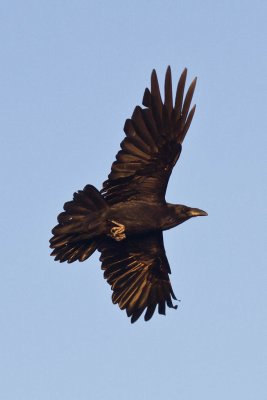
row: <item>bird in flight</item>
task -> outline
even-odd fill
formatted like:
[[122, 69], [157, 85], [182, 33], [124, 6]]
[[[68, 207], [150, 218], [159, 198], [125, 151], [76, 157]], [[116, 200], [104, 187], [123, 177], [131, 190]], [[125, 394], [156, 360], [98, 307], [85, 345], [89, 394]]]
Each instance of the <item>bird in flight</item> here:
[[53, 250], [51, 255], [61, 262], [85, 261], [97, 249], [101, 254], [100, 259], [104, 273], [104, 277], [111, 286], [113, 303], [126, 310], [127, 315], [134, 323], [145, 311], [144, 320], [150, 320], [157, 306], [159, 314], [165, 314], [166, 306], [177, 309], [172, 300], [176, 300], [169, 278], [171, 271], [164, 247], [163, 231], [173, 228], [192, 217], [208, 215], [205, 211], [183, 205], [167, 203], [165, 199], [166, 190], [171, 173], [181, 153], [183, 141], [192, 121], [195, 110], [195, 105], [189, 110], [196, 84], [196, 77], [184, 96], [187, 70], [186, 68], [180, 76], [174, 101], [173, 102], [171, 70], [168, 66], [165, 77], [164, 101], [161, 96], [156, 71], [152, 70], [151, 81], [151, 90], [145, 89], [143, 100], [143, 108], [139, 106], [135, 108], [131, 118], [126, 120], [124, 128], [125, 136], [107, 179], [104, 183], [100, 192], [93, 185], [86, 185], [83, 190], [75, 192], [72, 200], [64, 204], [64, 211], [57, 216], [58, 223], [52, 230], [53, 236], [50, 240], [50, 246]]

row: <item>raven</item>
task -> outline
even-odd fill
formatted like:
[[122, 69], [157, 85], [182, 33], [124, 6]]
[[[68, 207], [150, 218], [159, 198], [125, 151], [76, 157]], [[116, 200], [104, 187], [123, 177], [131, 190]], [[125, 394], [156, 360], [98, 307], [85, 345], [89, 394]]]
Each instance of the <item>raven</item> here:
[[152, 70], [151, 81], [151, 90], [145, 89], [143, 100], [144, 109], [139, 106], [135, 108], [131, 118], [126, 120], [124, 130], [126, 135], [116, 156], [116, 161], [112, 163], [111, 171], [100, 192], [93, 185], [88, 185], [82, 190], [75, 192], [72, 200], [64, 204], [64, 211], [58, 215], [58, 223], [52, 230], [53, 236], [50, 240], [50, 246], [53, 250], [51, 254], [58, 261], [71, 263], [77, 260], [84, 261], [97, 249], [101, 254], [100, 259], [104, 273], [104, 277], [111, 286], [113, 303], [125, 310], [132, 323], [136, 321], [146, 309], [144, 319], [148, 320], [152, 317], [157, 306], [159, 314], [165, 314], [166, 305], [171, 308], [177, 308], [171, 300], [176, 299], [169, 278], [171, 271], [165, 252], [162, 232], [178, 225], [195, 216], [207, 216], [206, 212], [196, 208], [166, 203], [165, 196], [167, 186], [172, 170], [180, 155], [183, 141], [193, 118], [195, 106], [190, 110], [190, 106], [196, 84], [196, 77], [192, 82], [184, 98], [187, 69], [183, 71], [178, 83], [174, 104], [173, 103], [171, 70], [169, 66], [166, 72], [164, 89], [165, 95], [163, 103], [161, 96], [156, 71]]

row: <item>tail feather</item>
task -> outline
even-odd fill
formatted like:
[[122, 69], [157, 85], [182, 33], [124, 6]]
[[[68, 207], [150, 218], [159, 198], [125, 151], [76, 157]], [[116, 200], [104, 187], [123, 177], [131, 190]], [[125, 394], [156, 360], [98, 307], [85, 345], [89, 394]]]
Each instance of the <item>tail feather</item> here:
[[101, 215], [108, 206], [98, 190], [91, 185], [87, 185], [83, 190], [74, 193], [73, 200], [64, 204], [64, 211], [58, 215], [58, 224], [53, 228], [52, 232], [53, 236], [50, 240], [50, 246], [53, 250], [51, 254], [57, 261], [71, 263], [77, 260], [83, 261], [90, 257], [96, 249], [101, 239], [101, 228], [102, 226]]
[[65, 246], [54, 248], [51, 255], [55, 257], [55, 261], [66, 262], [71, 263], [78, 260], [82, 262], [84, 261], [92, 255], [96, 249], [98, 245], [98, 239], [93, 240], [81, 241], [73, 243], [70, 239]]

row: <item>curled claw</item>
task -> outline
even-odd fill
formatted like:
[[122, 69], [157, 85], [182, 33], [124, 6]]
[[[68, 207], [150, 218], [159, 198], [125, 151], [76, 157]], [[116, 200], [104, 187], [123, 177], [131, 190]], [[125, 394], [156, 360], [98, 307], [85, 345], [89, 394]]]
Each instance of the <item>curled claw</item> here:
[[111, 228], [109, 236], [113, 238], [114, 240], [119, 241], [120, 241], [126, 238], [125, 231], [125, 227], [124, 225], [117, 222], [117, 221], [112, 220], [109, 222], [111, 222], [116, 226], [114, 226]]

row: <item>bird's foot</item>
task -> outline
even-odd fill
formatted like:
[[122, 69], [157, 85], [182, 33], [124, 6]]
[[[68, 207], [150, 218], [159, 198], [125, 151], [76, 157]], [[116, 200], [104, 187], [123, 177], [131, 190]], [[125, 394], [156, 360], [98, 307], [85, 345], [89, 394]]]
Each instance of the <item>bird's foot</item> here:
[[114, 225], [110, 230], [110, 232], [109, 236], [113, 238], [114, 240], [119, 241], [120, 241], [126, 238], [125, 231], [125, 226], [122, 224], [121, 224], [114, 220], [109, 221]]

